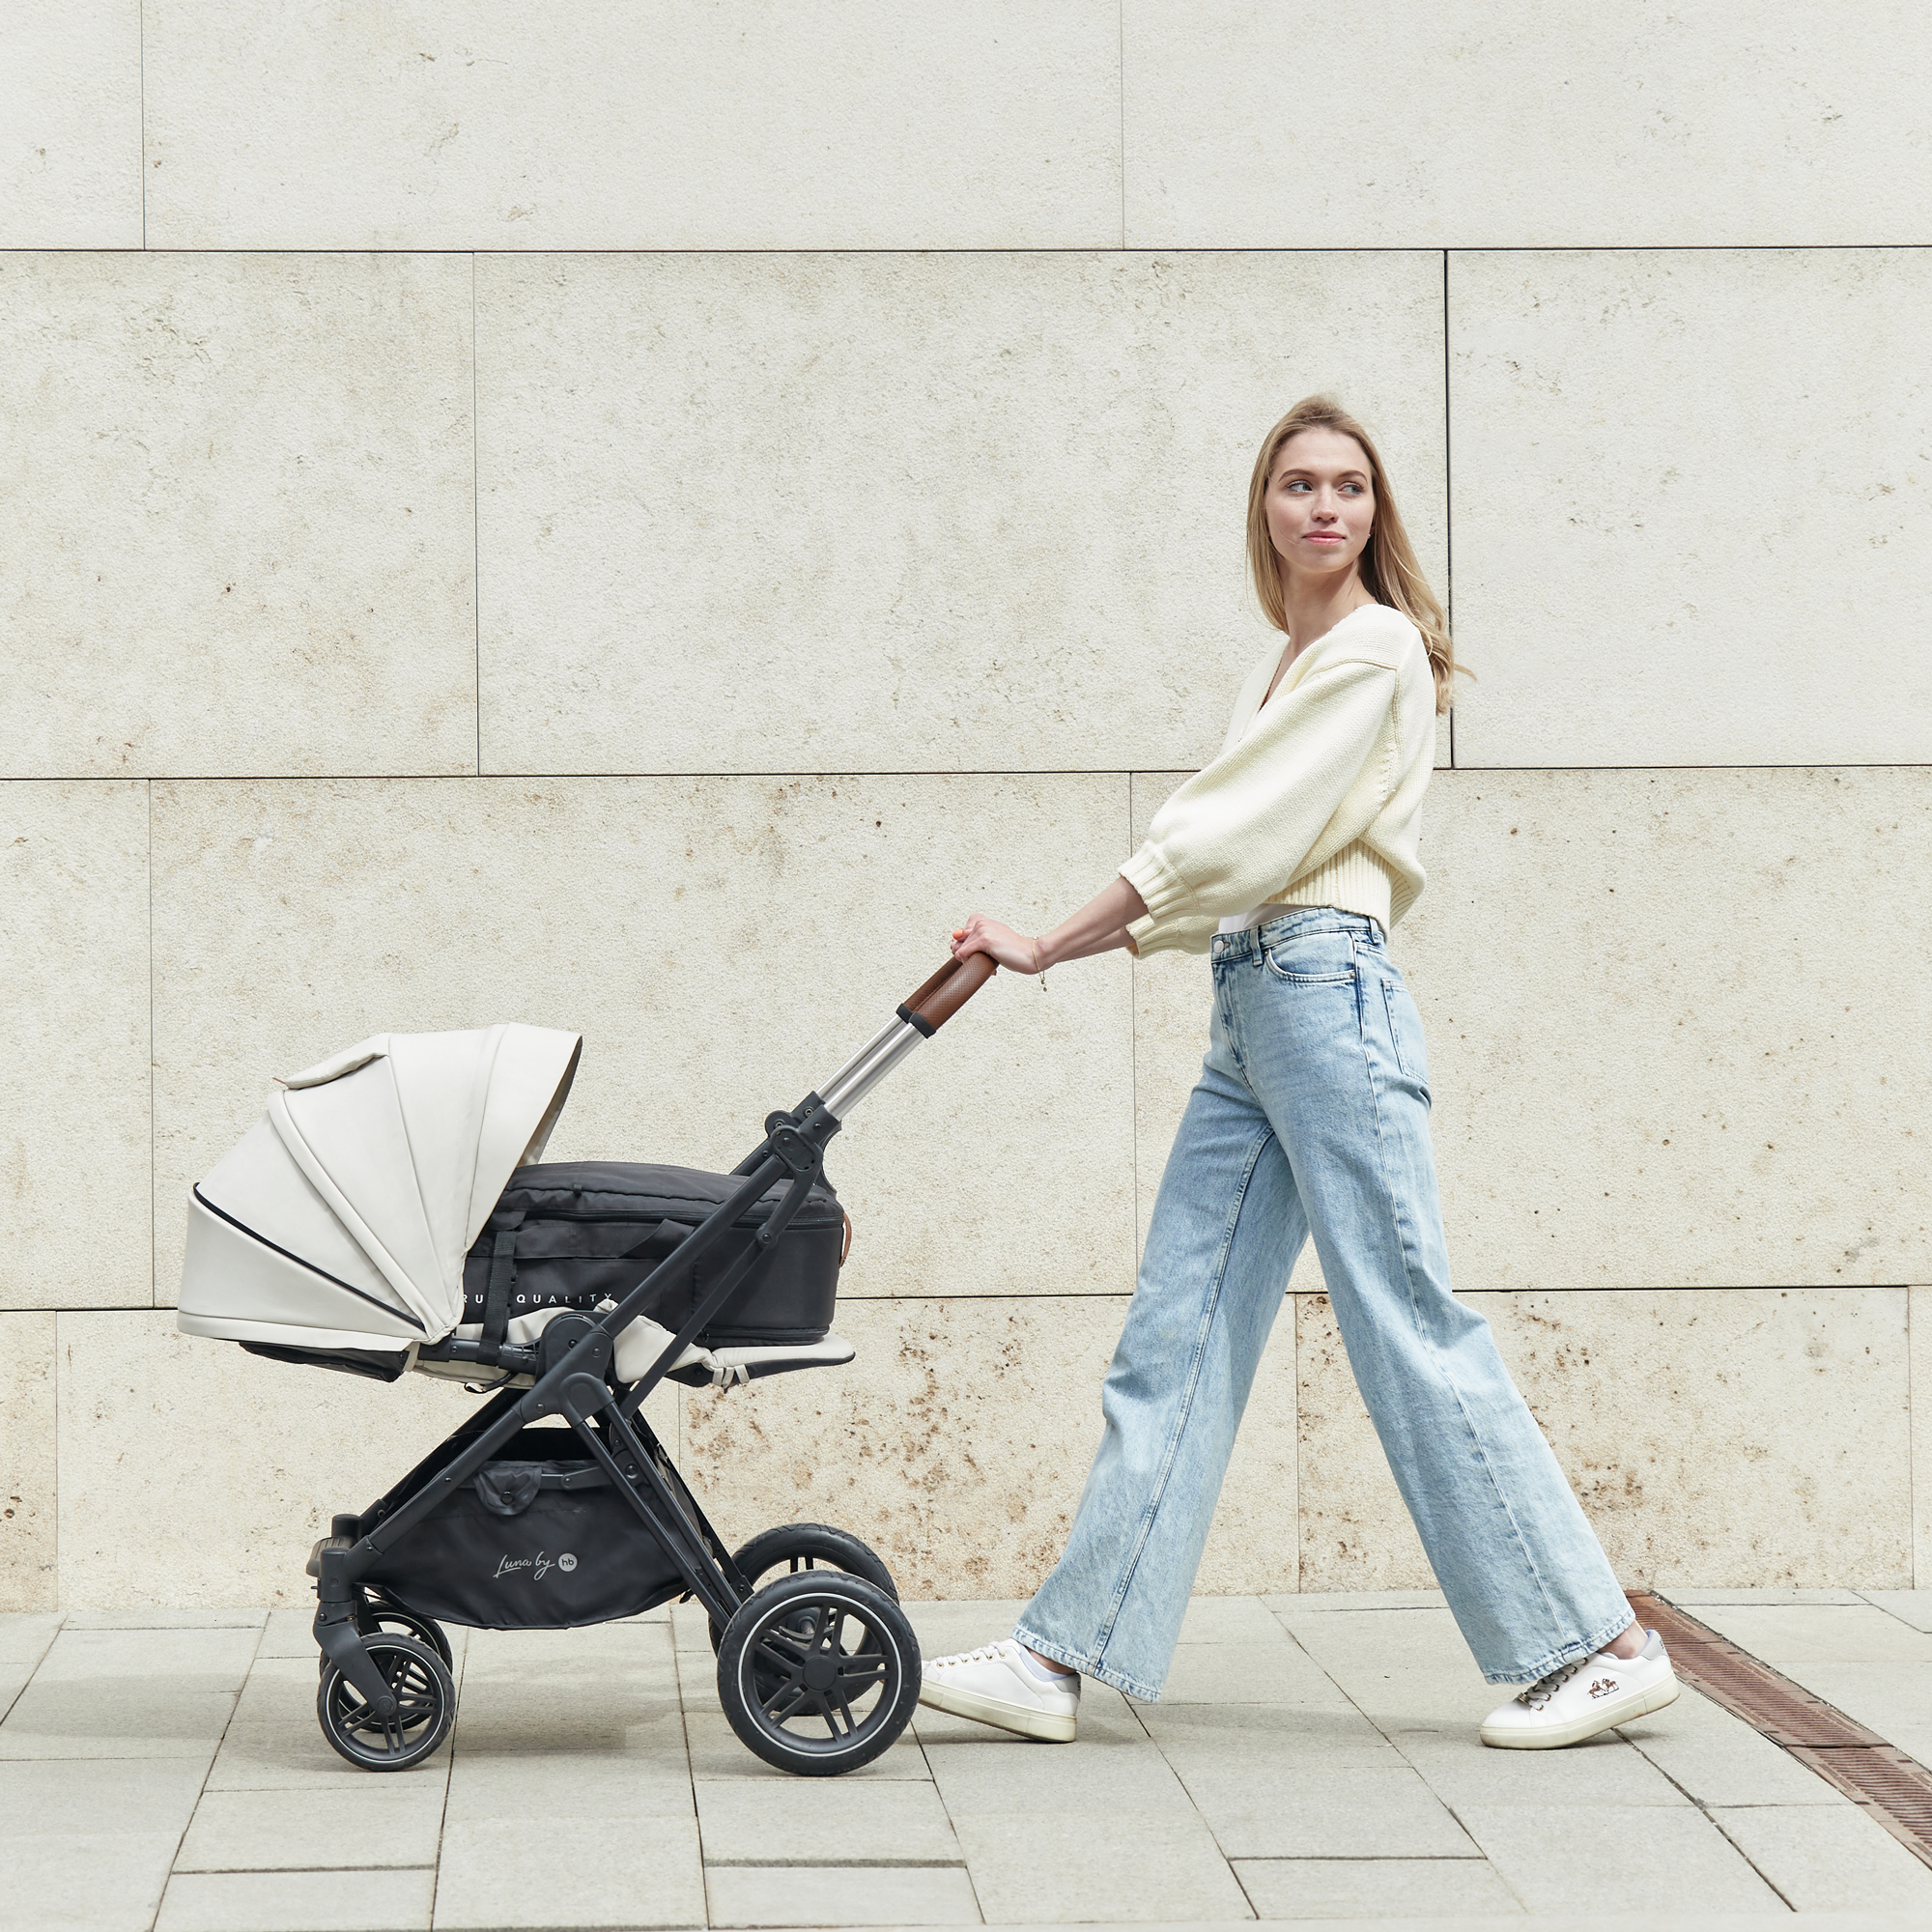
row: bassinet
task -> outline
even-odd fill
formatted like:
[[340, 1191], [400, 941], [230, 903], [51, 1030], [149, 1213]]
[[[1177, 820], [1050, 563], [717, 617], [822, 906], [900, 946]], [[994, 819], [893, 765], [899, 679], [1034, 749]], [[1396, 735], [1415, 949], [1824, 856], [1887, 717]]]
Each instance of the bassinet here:
[[[555, 1315], [623, 1293], [733, 1193], [735, 1178], [652, 1163], [539, 1163], [579, 1065], [581, 1035], [509, 1023], [481, 1030], [375, 1037], [284, 1081], [252, 1130], [191, 1192], [179, 1327], [274, 1358], [393, 1380], [409, 1369], [492, 1383], [524, 1379], [497, 1363], [497, 1347], [527, 1348]], [[828, 1334], [847, 1223], [831, 1187], [817, 1183], [774, 1246], [669, 1371], [682, 1381], [729, 1383], [787, 1369], [849, 1362], [851, 1347]], [[641, 1373], [715, 1281], [753, 1241], [783, 1191], [777, 1186], [733, 1221], [733, 1237], [658, 1292], [655, 1303], [617, 1337], [616, 1367]], [[453, 1336], [480, 1344], [453, 1362], [440, 1346]]]

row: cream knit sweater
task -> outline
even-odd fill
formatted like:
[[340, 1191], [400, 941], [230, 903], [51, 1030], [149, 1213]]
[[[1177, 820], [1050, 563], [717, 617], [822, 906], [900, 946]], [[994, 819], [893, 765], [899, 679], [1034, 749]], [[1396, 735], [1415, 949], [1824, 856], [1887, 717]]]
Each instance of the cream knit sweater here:
[[1264, 706], [1263, 700], [1285, 647], [1274, 641], [1241, 687], [1222, 752], [1210, 764], [1177, 789], [1155, 814], [1143, 846], [1120, 869], [1146, 900], [1148, 915], [1126, 928], [1138, 954], [1173, 948], [1205, 952], [1221, 918], [1264, 903], [1332, 906], [1372, 916], [1388, 930], [1418, 897], [1426, 878], [1418, 857], [1420, 805], [1435, 762], [1435, 684], [1420, 632], [1401, 612], [1380, 604], [1359, 607], [1300, 652]]

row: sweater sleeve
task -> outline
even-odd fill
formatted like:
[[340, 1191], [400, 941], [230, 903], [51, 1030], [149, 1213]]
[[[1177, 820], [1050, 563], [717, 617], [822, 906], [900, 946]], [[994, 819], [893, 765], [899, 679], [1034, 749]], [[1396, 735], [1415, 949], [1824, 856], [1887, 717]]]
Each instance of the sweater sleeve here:
[[1143, 846], [1119, 870], [1139, 892], [1149, 911], [1127, 930], [1144, 952], [1177, 945], [1197, 952], [1220, 916], [1249, 909], [1291, 882], [1318, 844], [1335, 851], [1367, 830], [1385, 802], [1393, 767], [1362, 783], [1378, 741], [1393, 752], [1388, 726], [1399, 678], [1393, 666], [1358, 658], [1329, 665], [1278, 697], [1247, 734], [1177, 790], [1155, 813]]

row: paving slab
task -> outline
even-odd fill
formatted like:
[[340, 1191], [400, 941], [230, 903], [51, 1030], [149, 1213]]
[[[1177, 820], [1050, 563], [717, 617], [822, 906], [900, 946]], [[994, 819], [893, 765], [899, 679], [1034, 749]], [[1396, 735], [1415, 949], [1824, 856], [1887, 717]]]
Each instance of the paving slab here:
[[35, 1665], [50, 1645], [65, 1620], [65, 1612], [9, 1612], [0, 1614], [0, 1663]]
[[1648, 1758], [1613, 1732], [1558, 1751], [1499, 1750], [1483, 1745], [1473, 1728], [1391, 1728], [1387, 1736], [1439, 1799], [1456, 1811], [1469, 1804], [1528, 1804], [1546, 1806], [1641, 1807], [1689, 1805], [1691, 1801]]
[[1932, 1872], [1858, 1805], [1849, 1803], [1836, 1808], [1773, 1806], [1715, 1809], [1710, 1815], [1771, 1885], [1800, 1913], [1864, 1910], [1918, 1912], [1932, 1924]]
[[909, 1602], [901, 1605], [918, 1636], [923, 1658], [952, 1654], [1011, 1635], [1028, 1600], [965, 1600], [953, 1602]]
[[1865, 1600], [1921, 1632], [1932, 1632], [1932, 1590], [1891, 1590], [1888, 1591], [1866, 1591], [1861, 1593]]
[[438, 1876], [433, 1869], [306, 1872], [182, 1873], [170, 1881], [154, 1932], [422, 1932], [429, 1927]]
[[526, 1829], [531, 1820], [566, 1815], [621, 1825], [626, 1821], [695, 1817], [689, 1770], [681, 1750], [501, 1752], [475, 1748], [464, 1734], [459, 1716], [455, 1752], [450, 1765], [444, 1818], [450, 1823], [494, 1823], [512, 1833]]
[[1375, 1723], [1351, 1707], [1336, 1710], [1310, 1710], [1285, 1706], [1163, 1705], [1137, 1709], [1135, 1716], [1166, 1758], [1177, 1766], [1201, 1757], [1228, 1757], [1246, 1767], [1248, 1775], [1264, 1781], [1280, 1770], [1325, 1764], [1374, 1769], [1399, 1767], [1404, 1761]]
[[74, 1631], [209, 1630], [262, 1630], [270, 1612], [263, 1607], [179, 1609], [159, 1607], [106, 1609], [77, 1609], [67, 1613], [66, 1628]]
[[709, 1866], [705, 1873], [712, 1927], [872, 1926], [974, 1924], [981, 1920], [973, 1882], [962, 1865], [945, 1866]]
[[77, 1828], [98, 1835], [170, 1833], [177, 1842], [188, 1826], [202, 1789], [203, 1770], [196, 1760], [161, 1758], [113, 1761], [66, 1760], [0, 1762], [0, 1851], [37, 1835], [71, 1833]]
[[[304, 1720], [293, 1721], [279, 1718], [264, 1722], [230, 1721], [206, 1777], [209, 1791], [330, 1790], [379, 1776], [347, 1762], [327, 1743], [316, 1718], [312, 1693]], [[446, 1775], [449, 1752], [447, 1744], [411, 1776]]]
[[1512, 1695], [1512, 1687], [1487, 1685], [1466, 1660], [1456, 1665], [1417, 1662], [1397, 1664], [1372, 1660], [1320, 1659], [1350, 1702], [1382, 1727], [1438, 1727], [1453, 1725], [1475, 1731], [1488, 1713]]
[[211, 1761], [247, 1671], [258, 1634], [255, 1629], [192, 1628], [93, 1632], [63, 1629], [0, 1725], [0, 1759], [196, 1756]]
[[1736, 1605], [1710, 1606], [1702, 1620], [1733, 1643], [1780, 1669], [1795, 1663], [1932, 1662], [1932, 1634], [1921, 1632], [1877, 1605], [1857, 1602], [1845, 1605], [1810, 1605], [1782, 1606]]
[[330, 1790], [267, 1790], [209, 1792], [202, 1798], [175, 1862], [176, 1872], [198, 1872], [425, 1867], [436, 1864], [444, 1810], [444, 1778], [433, 1771], [429, 1776], [366, 1775], [362, 1782]]
[[696, 1926], [704, 1923], [705, 1898], [696, 1825], [688, 1817], [634, 1820], [629, 1829], [616, 1829], [611, 1820], [547, 1813], [506, 1820], [450, 1822], [444, 1830], [435, 1910], [435, 1926], [502, 1932], [502, 1928]]
[[1345, 1768], [1321, 1763], [1279, 1773], [1260, 1783], [1244, 1766], [1190, 1759], [1179, 1767], [1187, 1789], [1227, 1858], [1449, 1858], [1480, 1856], [1477, 1848], [1452, 1812], [1411, 1767], [1399, 1761], [1381, 1769]]
[[678, 1649], [674, 1654], [677, 1679], [683, 1707], [686, 1712], [702, 1711], [723, 1717], [717, 1690], [716, 1659], [708, 1644], [701, 1650]]
[[480, 1750], [514, 1752], [657, 1750], [683, 1757], [682, 1713], [677, 1673], [668, 1658], [611, 1659], [600, 1663], [577, 1661], [511, 1665], [497, 1659], [479, 1664], [479, 1645], [471, 1645], [461, 1688], [458, 1724], [467, 1747]]
[[1520, 1805], [1469, 1805], [1459, 1811], [1462, 1824], [1511, 1889], [1534, 1914], [1601, 1911], [1612, 1900], [1618, 1913], [1692, 1916], [1703, 1912], [1777, 1912], [1783, 1903], [1732, 1843], [1703, 1812], [1693, 1809], [1646, 1808], [1639, 1829], [1614, 1810]]
[[242, 1685], [231, 1721], [242, 1725], [288, 1724], [292, 1729], [304, 1722], [314, 1729], [320, 1682], [319, 1654], [312, 1642], [308, 1656], [256, 1658]]
[[1102, 1817], [1058, 1814], [1020, 1829], [1009, 1816], [976, 1815], [954, 1820], [981, 1912], [991, 1923], [1047, 1922], [1176, 1923], [1246, 1918], [1249, 1910], [1244, 1892], [1200, 1817]]
[[268, 1614], [256, 1655], [258, 1660], [299, 1657], [316, 1658], [318, 1648], [313, 1634], [314, 1610], [312, 1606], [297, 1606], [271, 1609]]
[[675, 1650], [712, 1655], [708, 1614], [697, 1603], [676, 1603], [668, 1606], [670, 1613], [668, 1622]]
[[1432, 1726], [1447, 1722], [1474, 1725], [1510, 1692], [1508, 1688], [1485, 1684], [1448, 1610], [1425, 1605], [1367, 1611], [1280, 1612], [1302, 1647], [1356, 1706], [1379, 1722]]
[[[1734, 1605], [1767, 1607], [1816, 1605], [1855, 1605], [1865, 1600], [1860, 1592], [1841, 1588], [1801, 1588], [1793, 1587], [1675, 1588], [1660, 1584], [1659, 1592], [1665, 1600], [1697, 1613], [1704, 1606]], [[1699, 1621], [1711, 1622], [1700, 1615]]]
[[1285, 1593], [1262, 1597], [1260, 1601], [1268, 1611], [1287, 1622], [1295, 1615], [1391, 1609], [1446, 1608], [1446, 1598], [1439, 1590], [1396, 1590], [1370, 1592], [1325, 1592]]
[[0, 1915], [10, 1929], [47, 1926], [148, 1929], [159, 1903], [173, 1859], [201, 1794], [200, 1761], [162, 1758], [126, 1761], [76, 1760], [0, 1763], [0, 1873], [4, 1873], [5, 1906]]
[[1476, 1857], [1479, 1853], [1454, 1818], [1402, 1753], [1361, 1718], [1252, 1706], [1166, 1710], [1148, 1714], [1150, 1731], [1228, 1858], [1342, 1858]]
[[254, 1627], [184, 1627], [99, 1631], [75, 1630], [71, 1623], [58, 1634], [40, 1662], [36, 1677], [40, 1684], [94, 1682], [122, 1679], [140, 1681], [193, 1679], [214, 1684], [231, 1693], [238, 1691], [250, 1667], [259, 1635]]
[[1287, 1705], [1304, 1709], [1350, 1709], [1349, 1698], [1328, 1674], [1302, 1646], [1282, 1631], [1279, 1641], [1259, 1646], [1246, 1641], [1195, 1642], [1177, 1648], [1158, 1704], [1163, 1708], [1191, 1703]]
[[1270, 1610], [1308, 1649], [1341, 1654], [1411, 1655], [1469, 1662], [1469, 1653], [1452, 1614], [1438, 1602], [1393, 1603], [1379, 1607], [1343, 1608], [1328, 1604], [1317, 1608], [1297, 1599], [1269, 1599]]
[[33, 1663], [24, 1662], [12, 1663], [0, 1662], [0, 1721], [4, 1719], [20, 1692], [31, 1678], [34, 1667]]
[[76, 1932], [149, 1932], [168, 1880], [170, 1863], [180, 1838], [176, 1831], [46, 1833], [8, 1841], [4, 1847], [5, 1919], [10, 1932], [53, 1932], [53, 1928], [76, 1928]]
[[965, 1814], [1033, 1818], [1067, 1816], [1192, 1816], [1195, 1807], [1175, 1770], [1145, 1735], [1137, 1742], [1120, 1740], [1013, 1751], [993, 1741], [932, 1744], [924, 1751], [941, 1798], [953, 1820]]
[[1200, 1643], [1273, 1644], [1282, 1640], [1287, 1629], [1258, 1597], [1196, 1597], [1191, 1600], [1183, 1618], [1179, 1642], [1184, 1645]]
[[[1744, 1721], [1686, 1685], [1675, 1704], [1621, 1729], [1620, 1735], [1693, 1801], [1704, 1805], [1844, 1805], [1851, 1802], [1811, 1770]], [[1495, 1753], [1492, 1755], [1557, 1760], [1575, 1755], [1569, 1751], [1548, 1753]]]
[[1350, 1920], [1435, 1918], [1470, 1914], [1520, 1917], [1524, 1908], [1487, 1861], [1465, 1859], [1349, 1860], [1345, 1859], [1238, 1860], [1234, 1867], [1259, 1918], [1270, 1920], [1338, 1918]]
[[962, 1857], [946, 1806], [932, 1785], [911, 1781], [848, 1782], [838, 1778], [794, 1778], [778, 1804], [770, 1788], [751, 1780], [703, 1781], [694, 1786], [706, 1861], [729, 1864], [782, 1862], [832, 1864], [954, 1863]]
[[[684, 1723], [691, 1776], [695, 1779], [736, 1779], [794, 1781], [792, 1776], [757, 1757], [739, 1740], [722, 1712], [714, 1708], [686, 1709]], [[916, 1731], [910, 1725], [891, 1747], [868, 1764], [841, 1775], [841, 1780], [912, 1779], [930, 1782], [931, 1773]]]

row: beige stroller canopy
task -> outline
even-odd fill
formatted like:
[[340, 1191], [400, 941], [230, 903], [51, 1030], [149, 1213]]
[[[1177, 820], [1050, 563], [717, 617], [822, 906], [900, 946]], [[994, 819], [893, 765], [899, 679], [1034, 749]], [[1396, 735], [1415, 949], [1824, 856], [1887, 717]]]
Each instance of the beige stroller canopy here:
[[516, 1168], [539, 1160], [575, 1078], [582, 1036], [515, 1023], [469, 1031], [379, 1035], [284, 1081], [260, 1122], [192, 1192], [179, 1328], [211, 1338], [301, 1349], [376, 1350], [393, 1355], [450, 1335], [463, 1316], [465, 1258]]

